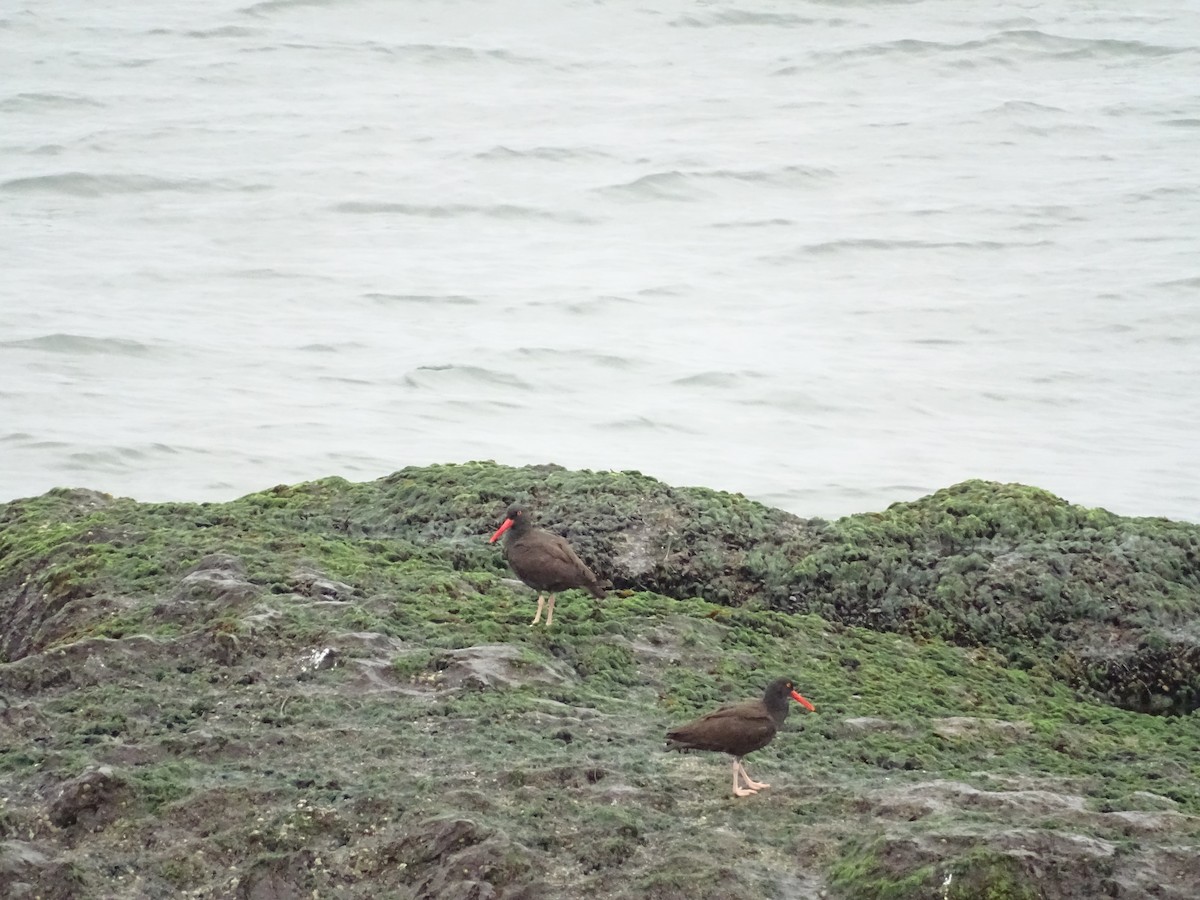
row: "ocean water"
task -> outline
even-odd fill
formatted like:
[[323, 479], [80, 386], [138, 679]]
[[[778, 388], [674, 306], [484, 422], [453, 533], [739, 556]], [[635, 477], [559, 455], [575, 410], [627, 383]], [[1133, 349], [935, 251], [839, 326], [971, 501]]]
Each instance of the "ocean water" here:
[[833, 516], [883, 507], [971, 477], [1021, 481], [1121, 513], [1200, 520], [1200, 9], [1182, 0], [984, 4], [965, 0], [690, 2], [459, 0], [240, 0], [85, 3], [9, 0], [0, 16], [0, 501], [70, 484], [146, 499], [216, 500], [329, 474], [369, 480], [410, 464], [488, 459], [642, 471], [670, 482], [735, 490], [803, 515]]

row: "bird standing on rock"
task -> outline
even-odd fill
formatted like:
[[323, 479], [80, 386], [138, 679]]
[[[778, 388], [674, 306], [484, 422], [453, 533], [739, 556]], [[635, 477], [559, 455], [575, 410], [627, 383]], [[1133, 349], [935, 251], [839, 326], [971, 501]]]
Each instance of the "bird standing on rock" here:
[[[778, 677], [768, 685], [761, 700], [748, 701], [717, 710], [668, 732], [666, 750], [704, 750], [728, 753], [733, 757], [733, 793], [737, 798], [750, 795], [770, 785], [751, 780], [742, 764], [742, 756], [768, 745], [788, 715], [788, 698], [794, 699], [810, 711], [815, 711], [815, 707], [795, 690], [792, 679]], [[745, 789], [740, 785], [744, 779]]]
[[491, 537], [489, 543], [493, 543], [506, 533], [504, 555], [511, 569], [521, 581], [538, 592], [538, 609], [530, 627], [538, 624], [548, 597], [545, 626], [549, 627], [552, 623], [556, 592], [573, 588], [587, 589], [598, 599], [606, 597], [595, 574], [583, 563], [563, 537], [532, 526], [528, 510], [519, 504], [515, 504], [507, 510], [505, 520]]

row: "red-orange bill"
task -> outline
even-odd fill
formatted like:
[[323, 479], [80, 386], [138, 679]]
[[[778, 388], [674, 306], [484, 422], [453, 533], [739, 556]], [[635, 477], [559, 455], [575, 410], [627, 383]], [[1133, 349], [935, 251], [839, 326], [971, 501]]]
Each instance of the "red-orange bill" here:
[[791, 693], [791, 697], [810, 711], [815, 712], [815, 708], [811, 702], [794, 690]]
[[512, 519], [507, 518], [503, 523], [491, 537], [488, 543], [493, 543], [506, 531], [514, 524]]

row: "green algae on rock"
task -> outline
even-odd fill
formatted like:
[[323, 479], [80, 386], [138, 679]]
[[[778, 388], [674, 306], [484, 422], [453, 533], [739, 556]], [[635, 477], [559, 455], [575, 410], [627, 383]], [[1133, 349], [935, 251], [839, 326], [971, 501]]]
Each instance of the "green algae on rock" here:
[[881, 512], [855, 515], [833, 522], [805, 520], [734, 495], [698, 488], [674, 488], [637, 473], [571, 472], [556, 466], [505, 467], [487, 462], [405, 469], [375, 482], [353, 484], [337, 478], [276, 488], [223, 504], [138, 504], [85, 491], [53, 491], [43, 497], [7, 504], [0, 525], [1, 585], [28, 578], [27, 604], [12, 603], [13, 627], [0, 642], [0, 652], [8, 659], [65, 636], [54, 624], [58, 609], [89, 604], [105, 622], [133, 613], [134, 597], [162, 590], [205, 553], [235, 548], [255, 571], [251, 583], [269, 591], [289, 592], [293, 569], [319, 557], [335, 577], [369, 591], [379, 563], [443, 571], [442, 582], [457, 572], [504, 574], [503, 559], [481, 539], [513, 499], [532, 499], [542, 522], [568, 538], [585, 562], [619, 589], [646, 590], [681, 599], [696, 596], [722, 605], [817, 613], [829, 621], [995, 649], [1021, 667], [1049, 666], [1071, 685], [1093, 689], [1118, 706], [1148, 713], [1187, 713], [1200, 706], [1200, 635], [1193, 626], [1200, 612], [1200, 525], [1125, 517], [1069, 504], [1041, 489], [972, 480]]
[[[478, 464], [407, 469], [366, 485], [335, 479], [275, 488], [222, 504], [147, 504], [65, 489], [0, 507], [0, 885], [50, 898], [285, 897], [820, 897], [1023, 897], [1032, 883], [1046, 900], [1111, 895], [1191, 900], [1200, 877], [1200, 729], [1187, 701], [1188, 656], [1171, 655], [1196, 615], [1193, 525], [1121, 518], [1072, 506], [1035, 489], [973, 482], [876, 514], [810, 522], [730, 494], [670, 487], [642, 475]], [[796, 673], [819, 714], [790, 721], [757, 761], [773, 790], [737, 804], [721, 799], [722, 767], [661, 753], [661, 733], [671, 724], [759, 690], [778, 673]], [[487, 540], [497, 516], [514, 498], [536, 501], [542, 524], [567, 536], [586, 561], [622, 589], [601, 605], [563, 595], [586, 611], [531, 634], [527, 599]], [[1081, 687], [1113, 688], [1086, 666], [1128, 663], [1128, 647], [1182, 661], [1178, 673], [1113, 707]], [[1119, 636], [1095, 656], [1102, 627]]]

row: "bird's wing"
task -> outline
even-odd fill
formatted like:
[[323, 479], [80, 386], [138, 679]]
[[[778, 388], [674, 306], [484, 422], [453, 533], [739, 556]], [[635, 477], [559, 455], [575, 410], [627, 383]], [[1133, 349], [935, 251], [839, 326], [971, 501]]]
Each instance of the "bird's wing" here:
[[775, 723], [760, 704], [727, 707], [701, 717], [668, 733], [668, 738], [686, 748], [730, 752], [739, 755], [760, 748], [770, 741], [776, 731]]
[[566, 573], [574, 574], [578, 573], [591, 581], [595, 581], [595, 576], [573, 550], [565, 538], [557, 535], [549, 535], [552, 539], [539, 544], [538, 548], [547, 561], [552, 561], [555, 567]]

